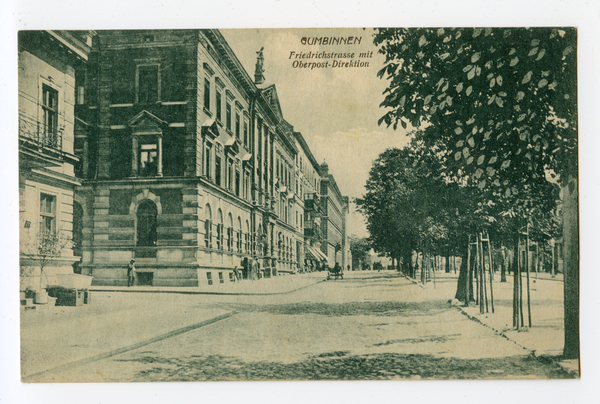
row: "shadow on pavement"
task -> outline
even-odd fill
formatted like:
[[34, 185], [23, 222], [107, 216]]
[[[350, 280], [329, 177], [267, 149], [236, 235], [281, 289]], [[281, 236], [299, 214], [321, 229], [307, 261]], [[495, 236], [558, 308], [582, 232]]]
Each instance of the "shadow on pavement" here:
[[378, 380], [417, 379], [527, 379], [536, 378], [563, 379], [574, 377], [550, 360], [540, 360], [531, 356], [515, 356], [503, 358], [477, 359], [442, 358], [427, 354], [402, 354], [386, 353], [366, 355], [346, 356], [347, 351], [337, 351], [313, 356], [306, 360], [288, 364], [267, 361], [245, 362], [235, 358], [218, 355], [193, 355], [187, 358], [160, 358], [155, 356], [145, 355], [117, 361], [147, 365], [148, 369], [137, 372], [131, 381], [227, 381], [242, 380], [246, 381], [269, 380]]

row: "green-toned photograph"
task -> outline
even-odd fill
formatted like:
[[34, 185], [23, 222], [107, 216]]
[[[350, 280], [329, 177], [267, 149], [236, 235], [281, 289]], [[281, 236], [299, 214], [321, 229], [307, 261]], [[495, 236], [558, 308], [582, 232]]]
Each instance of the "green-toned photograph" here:
[[573, 27], [443, 28], [340, 28], [114, 30], [23, 30], [18, 33], [19, 286], [21, 380], [26, 383], [214, 381], [288, 381], [502, 379], [569, 379], [580, 378], [577, 29]]

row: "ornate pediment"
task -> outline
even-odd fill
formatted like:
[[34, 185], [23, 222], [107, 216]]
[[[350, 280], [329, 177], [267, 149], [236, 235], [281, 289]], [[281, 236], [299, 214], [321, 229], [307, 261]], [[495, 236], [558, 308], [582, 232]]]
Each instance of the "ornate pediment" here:
[[167, 125], [166, 121], [162, 120], [149, 112], [145, 110], [142, 111], [129, 121], [128, 124], [134, 134], [162, 134], [163, 128]]
[[275, 85], [274, 84], [262, 90], [261, 89], [261, 94], [264, 99], [271, 107], [273, 111], [277, 116], [280, 121], [284, 118], [282, 113], [280, 104]]
[[221, 134], [221, 130], [220, 126], [214, 118], [209, 118], [203, 123], [201, 128], [202, 134], [205, 137], [209, 137], [214, 139], [219, 137]]

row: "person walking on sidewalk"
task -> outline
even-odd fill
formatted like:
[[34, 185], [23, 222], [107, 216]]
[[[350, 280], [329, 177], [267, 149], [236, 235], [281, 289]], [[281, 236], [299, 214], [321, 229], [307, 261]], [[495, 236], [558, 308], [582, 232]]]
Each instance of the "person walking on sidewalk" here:
[[128, 265], [127, 278], [127, 286], [129, 287], [134, 286], [136, 276], [135, 261], [133, 258]]

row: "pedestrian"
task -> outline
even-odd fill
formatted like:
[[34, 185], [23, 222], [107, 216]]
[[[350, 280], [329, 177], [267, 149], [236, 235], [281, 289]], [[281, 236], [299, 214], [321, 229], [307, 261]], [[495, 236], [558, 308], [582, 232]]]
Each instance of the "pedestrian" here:
[[271, 272], [272, 270], [272, 275], [273, 277], [278, 276], [276, 263], [276, 259], [274, 257], [272, 260], [272, 267]]
[[135, 261], [133, 258], [128, 265], [127, 276], [127, 286], [129, 287], [134, 286], [136, 275]]
[[239, 270], [237, 264], [233, 269], [233, 282], [239, 282], [238, 275], [239, 277]]

